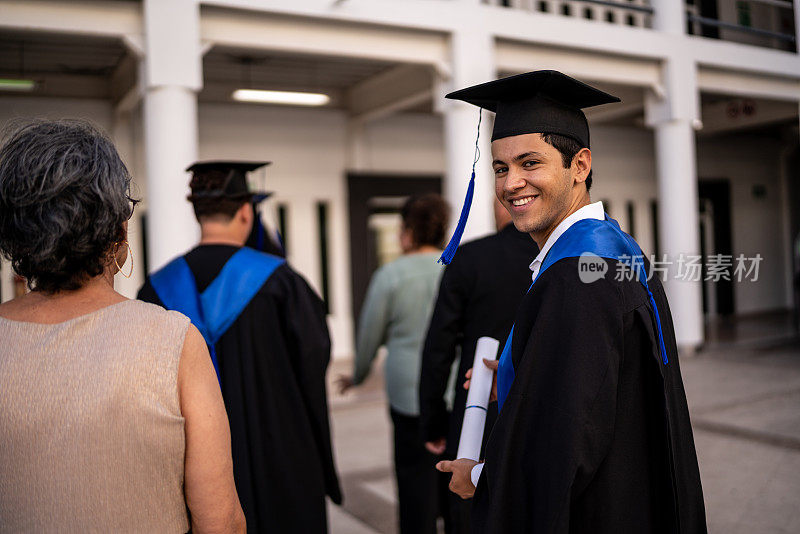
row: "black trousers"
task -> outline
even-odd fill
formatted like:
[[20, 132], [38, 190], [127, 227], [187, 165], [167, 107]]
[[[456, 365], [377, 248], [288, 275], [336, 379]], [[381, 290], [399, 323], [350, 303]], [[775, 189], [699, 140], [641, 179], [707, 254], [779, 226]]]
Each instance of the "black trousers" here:
[[400, 534], [436, 534], [436, 517], [444, 516], [446, 532], [450, 532], [449, 507], [447, 494], [449, 481], [446, 475], [437, 471], [434, 466], [439, 459], [425, 449], [419, 426], [419, 417], [404, 415], [390, 408], [390, 413], [394, 429], [394, 448], [395, 470], [398, 492]]
[[448, 530], [448, 534], [471, 534], [471, 507], [472, 503], [471, 499], [465, 500], [450, 491], [446, 501], [449, 506], [449, 511], [451, 524], [451, 528]]

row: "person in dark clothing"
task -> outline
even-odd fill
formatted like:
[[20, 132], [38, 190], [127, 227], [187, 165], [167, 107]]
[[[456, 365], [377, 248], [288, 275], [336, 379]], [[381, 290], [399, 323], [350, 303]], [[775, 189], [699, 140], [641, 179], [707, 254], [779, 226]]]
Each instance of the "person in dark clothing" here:
[[[516, 310], [531, 283], [530, 263], [540, 251], [529, 234], [517, 230], [511, 222], [510, 216], [500, 202], [495, 202], [495, 219], [498, 230], [495, 234], [461, 245], [456, 255], [443, 274], [423, 349], [420, 383], [420, 423], [427, 450], [447, 460], [455, 459], [464, 415], [467, 392], [457, 383], [452, 412], [448, 414], [444, 399], [452, 364], [459, 357], [458, 377], [463, 377], [472, 364], [478, 338], [488, 336], [504, 341], [511, 328]], [[470, 503], [451, 493], [448, 500], [453, 534], [470, 533]], [[497, 414], [496, 406], [492, 404], [487, 415], [484, 442], [488, 437]]]
[[202, 232], [200, 245], [150, 276], [138, 294], [139, 299], [187, 314], [208, 343], [230, 421], [234, 478], [250, 532], [327, 532], [326, 493], [337, 505], [342, 499], [332, 453], [326, 394], [325, 375], [330, 356], [330, 343], [323, 304], [304, 279], [282, 259], [243, 246], [253, 226], [253, 194], [247, 190], [244, 173], [261, 165], [231, 162], [211, 162], [192, 166], [191, 198]]
[[519, 230], [529, 233], [542, 250], [531, 265], [535, 282], [522, 301], [500, 360], [486, 365], [497, 370], [496, 391], [499, 414], [486, 447], [484, 464], [467, 459], [439, 462], [438, 469], [453, 473], [450, 488], [464, 498], [473, 496], [473, 528], [474, 533], [705, 533], [706, 527], [703, 494], [669, 306], [659, 278], [650, 278], [640, 247], [604, 213], [602, 202], [590, 202], [591, 166], [588, 123], [581, 109], [620, 100], [555, 71], [537, 71], [490, 82], [447, 95], [496, 112], [492, 143], [496, 193]]

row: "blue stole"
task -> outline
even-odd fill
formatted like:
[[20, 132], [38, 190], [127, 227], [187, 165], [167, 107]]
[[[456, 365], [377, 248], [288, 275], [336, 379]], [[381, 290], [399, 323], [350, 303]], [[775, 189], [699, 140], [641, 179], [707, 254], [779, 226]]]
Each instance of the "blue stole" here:
[[[648, 285], [643, 261], [636, 261], [636, 257], [642, 257], [642, 251], [634, 239], [622, 231], [617, 222], [606, 215], [606, 220], [584, 219], [576, 222], [559, 237], [549, 251], [536, 278], [528, 291], [534, 289], [536, 281], [549, 267], [562, 259], [580, 256], [587, 253], [604, 258], [621, 261], [634, 270], [634, 274], [645, 289], [649, 298], [650, 310], [654, 317], [658, 333], [659, 347], [664, 365], [668, 362], [659, 313], [653, 296]], [[511, 354], [514, 329], [513, 325], [500, 357], [497, 378], [498, 411], [500, 410], [507, 397], [515, 377], [515, 372]]]
[[184, 257], [178, 257], [150, 277], [151, 284], [159, 298], [167, 309], [179, 311], [188, 317], [202, 335], [208, 346], [212, 361], [219, 381], [220, 377], [215, 345], [277, 268], [284, 263], [284, 259], [244, 247], [235, 253], [225, 264], [218, 275], [202, 293], [198, 292], [194, 277]]

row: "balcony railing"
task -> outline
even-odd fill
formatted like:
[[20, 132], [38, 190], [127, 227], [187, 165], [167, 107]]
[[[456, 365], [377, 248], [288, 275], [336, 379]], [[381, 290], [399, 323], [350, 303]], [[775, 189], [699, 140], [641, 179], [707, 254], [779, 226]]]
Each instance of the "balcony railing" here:
[[715, 2], [701, 2], [697, 0], [686, 0], [688, 34], [697, 35], [758, 46], [790, 51], [797, 51], [793, 5], [791, 0], [719, 0]]
[[[795, 21], [792, 0], [720, 0], [714, 1], [685, 0], [687, 16], [687, 33], [707, 37], [784, 50], [796, 51]], [[482, 0], [485, 4], [622, 25], [651, 28], [654, 9], [648, 0]]]
[[482, 0], [485, 4], [525, 10], [596, 21], [600, 22], [638, 27], [651, 27], [653, 9], [650, 5], [648, 0]]

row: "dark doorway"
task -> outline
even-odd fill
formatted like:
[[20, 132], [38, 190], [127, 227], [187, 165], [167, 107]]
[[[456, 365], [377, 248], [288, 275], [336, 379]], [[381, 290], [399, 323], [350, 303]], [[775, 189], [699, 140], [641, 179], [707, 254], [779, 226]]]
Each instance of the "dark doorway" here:
[[358, 319], [371, 275], [379, 265], [377, 237], [369, 228], [369, 220], [372, 215], [383, 213], [388, 214], [399, 212], [404, 199], [412, 195], [432, 192], [441, 193], [442, 181], [441, 176], [415, 176], [349, 173], [348, 178], [348, 199], [350, 234], [351, 270], [353, 318]]
[[[705, 279], [705, 266], [710, 255], [718, 254], [733, 257], [732, 245], [730, 189], [730, 182], [725, 179], [711, 179], [699, 181], [700, 231], [700, 240], [703, 269], [703, 278]], [[734, 314], [735, 308], [732, 275], [734, 269], [730, 268], [731, 280], [722, 278], [716, 282], [703, 282], [702, 286], [704, 315], [713, 312], [721, 316], [728, 316]]]

